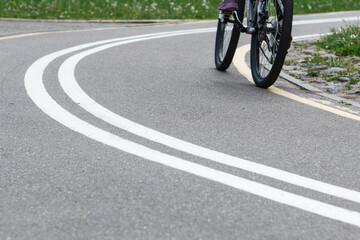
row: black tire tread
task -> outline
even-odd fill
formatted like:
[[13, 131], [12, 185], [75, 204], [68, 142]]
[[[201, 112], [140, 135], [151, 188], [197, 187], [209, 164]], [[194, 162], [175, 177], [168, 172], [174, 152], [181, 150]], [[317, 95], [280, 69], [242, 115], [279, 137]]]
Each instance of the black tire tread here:
[[[216, 68], [220, 71], [224, 71], [231, 65], [233, 57], [235, 53], [239, 39], [240, 35], [240, 32], [238, 28], [234, 26], [231, 37], [228, 49], [224, 55], [225, 56], [222, 61], [220, 57], [220, 52], [222, 48], [223, 34], [222, 30], [221, 32], [222, 23], [219, 18], [218, 23], [216, 36], [215, 51], [215, 64]], [[239, 18], [241, 21], [243, 20], [245, 4], [245, 0], [239, 0], [239, 7], [238, 14]]]
[[284, 12], [282, 28], [279, 47], [274, 63], [267, 77], [263, 78], [259, 76], [257, 68], [258, 64], [257, 49], [257, 34], [253, 34], [251, 41], [251, 52], [250, 56], [251, 60], [251, 68], [252, 76], [254, 81], [257, 86], [263, 88], [267, 88], [274, 84], [277, 79], [279, 75], [285, 60], [289, 46], [290, 46], [291, 42], [292, 21], [293, 17], [293, 0], [283, 0], [284, 8]]

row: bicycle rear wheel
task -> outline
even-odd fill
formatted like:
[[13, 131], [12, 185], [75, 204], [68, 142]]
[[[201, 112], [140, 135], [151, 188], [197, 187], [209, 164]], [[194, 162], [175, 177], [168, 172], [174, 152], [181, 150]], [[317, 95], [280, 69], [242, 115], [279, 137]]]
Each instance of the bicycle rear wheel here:
[[264, 15], [259, 13], [259, 18], [264, 17], [258, 20], [260, 26], [252, 36], [251, 43], [251, 51], [250, 55], [251, 61], [251, 69], [253, 80], [258, 87], [267, 88], [271, 86], [277, 79], [279, 75], [291, 43], [291, 36], [293, 12], [293, 0], [266, 0], [259, 3], [264, 5], [259, 7], [261, 13], [265, 13]]
[[[223, 14], [223, 17], [219, 17], [217, 28], [215, 48], [215, 64], [217, 69], [221, 71], [225, 71], [230, 65], [232, 61], [237, 45], [240, 35], [239, 29], [235, 26], [235, 22], [233, 14]], [[239, 0], [238, 16], [240, 21], [243, 21], [244, 12], [245, 0]]]

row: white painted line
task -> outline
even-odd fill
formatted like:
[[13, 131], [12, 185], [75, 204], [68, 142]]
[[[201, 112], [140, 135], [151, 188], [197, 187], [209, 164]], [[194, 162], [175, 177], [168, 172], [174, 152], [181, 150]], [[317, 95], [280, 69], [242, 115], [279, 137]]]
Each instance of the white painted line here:
[[65, 61], [61, 66], [58, 73], [60, 84], [69, 97], [80, 106], [87, 111], [97, 117], [119, 128], [139, 136], [178, 150], [219, 163], [265, 176], [316, 191], [338, 197], [344, 199], [360, 203], [360, 193], [355, 191], [325, 183], [312, 179], [274, 168], [232, 156], [202, 147], [167, 135], [124, 118], [100, 105], [86, 94], [77, 83], [74, 74], [76, 66], [83, 58], [106, 49], [117, 46], [134, 42], [147, 40], [166, 36], [161, 36], [136, 39], [105, 45], [76, 54]]
[[[29, 96], [38, 107], [55, 120], [73, 130], [95, 140], [139, 157], [179, 170], [233, 187], [276, 202], [284, 204], [325, 217], [360, 227], [360, 213], [341, 208], [317, 201], [251, 181], [223, 172], [203, 166], [175, 157], [151, 149], [127, 140], [121, 138], [115, 135], [91, 125], [68, 112], [55, 102], [47, 92], [44, 86], [42, 76], [47, 66], [55, 59], [59, 56], [61, 51], [43, 57], [32, 64], [25, 74], [25, 87]], [[70, 49], [69, 48], [61, 53], [69, 53]]]
[[[61, 33], [74, 32], [95, 31], [105, 30], [118, 29], [122, 28], [123, 27], [117, 28], [119, 27], [113, 27], [111, 28], [99, 28], [91, 29], [71, 30], [59, 31], [47, 32], [27, 33], [23, 34], [15, 35], [0, 37], [0, 41], [3, 40], [13, 39], [27, 37], [41, 35], [48, 34]], [[301, 20], [293, 21], [293, 26], [300, 25], [306, 25], [318, 23], [329, 23], [333, 22], [354, 21], [360, 21], [360, 17], [344, 17], [342, 18], [333, 18], [321, 19], [305, 20]]]
[[329, 23], [342, 22], [359, 21], [360, 19], [360, 17], [356, 16], [357, 17], [349, 17], [331, 18], [321, 19], [317, 19], [301, 20], [293, 21], [293, 25], [295, 26], [300, 25], [309, 25], [325, 23]]

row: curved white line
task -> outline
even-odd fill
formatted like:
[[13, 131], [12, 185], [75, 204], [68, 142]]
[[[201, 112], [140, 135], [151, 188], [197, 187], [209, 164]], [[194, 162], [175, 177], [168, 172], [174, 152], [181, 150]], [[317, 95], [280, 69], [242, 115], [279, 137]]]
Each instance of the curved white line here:
[[319, 19], [301, 20], [294, 21], [293, 23], [294, 27], [296, 25], [310, 25], [324, 23], [333, 23], [337, 22], [352, 21], [359, 21], [360, 19], [360, 17], [356, 16], [352, 17], [347, 17], [333, 18]]
[[[360, 213], [341, 208], [317, 201], [251, 181], [226, 173], [197, 164], [175, 157], [162, 153], [124, 139], [96, 127], [78, 118], [67, 111], [54, 101], [47, 92], [44, 86], [42, 77], [46, 68], [52, 61], [58, 57], [84, 47], [86, 45], [67, 49], [43, 57], [32, 64], [25, 74], [25, 87], [29, 96], [38, 107], [55, 120], [73, 130], [95, 140], [142, 158], [158, 163], [214, 181], [260, 196], [265, 198], [332, 219], [351, 224], [360, 228]], [[171, 34], [167, 35], [163, 35], [163, 37], [174, 36]]]
[[67, 59], [61, 66], [58, 73], [60, 83], [66, 94], [75, 102], [84, 109], [95, 116], [119, 128], [139, 136], [164, 145], [193, 155], [211, 160], [215, 162], [223, 164], [276, 179], [299, 186], [341, 198], [360, 203], [360, 193], [355, 191], [329, 184], [274, 168], [235, 157], [196, 145], [167, 135], [129, 120], [107, 109], [99, 104], [85, 93], [78, 84], [75, 78], [74, 74], [76, 66], [82, 59], [92, 54], [117, 46], [144, 40], [152, 39], [155, 37], [147, 37], [149, 38], [136, 39], [115, 43], [105, 45], [84, 51], [73, 56]]

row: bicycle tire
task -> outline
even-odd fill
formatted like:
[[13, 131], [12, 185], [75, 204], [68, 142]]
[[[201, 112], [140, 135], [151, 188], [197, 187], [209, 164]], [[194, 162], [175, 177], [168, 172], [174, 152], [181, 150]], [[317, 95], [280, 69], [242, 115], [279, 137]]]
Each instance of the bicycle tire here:
[[264, 88], [268, 88], [277, 80], [285, 60], [289, 48], [291, 43], [291, 37], [293, 13], [293, 0], [280, 0], [283, 4], [283, 15], [277, 4], [277, 0], [267, 0], [266, 2], [269, 19], [266, 20], [265, 29], [261, 30], [258, 29], [252, 36], [251, 41], [250, 59], [252, 76], [255, 83], [258, 87]]
[[[220, 71], [224, 71], [230, 66], [237, 47], [237, 44], [240, 36], [240, 32], [238, 28], [234, 24], [234, 19], [233, 15], [229, 15], [231, 22], [225, 22], [220, 19], [218, 21], [216, 37], [215, 46], [215, 62], [216, 68]], [[238, 7], [238, 11], [239, 21], [243, 21], [244, 14], [245, 0], [239, 0]]]

